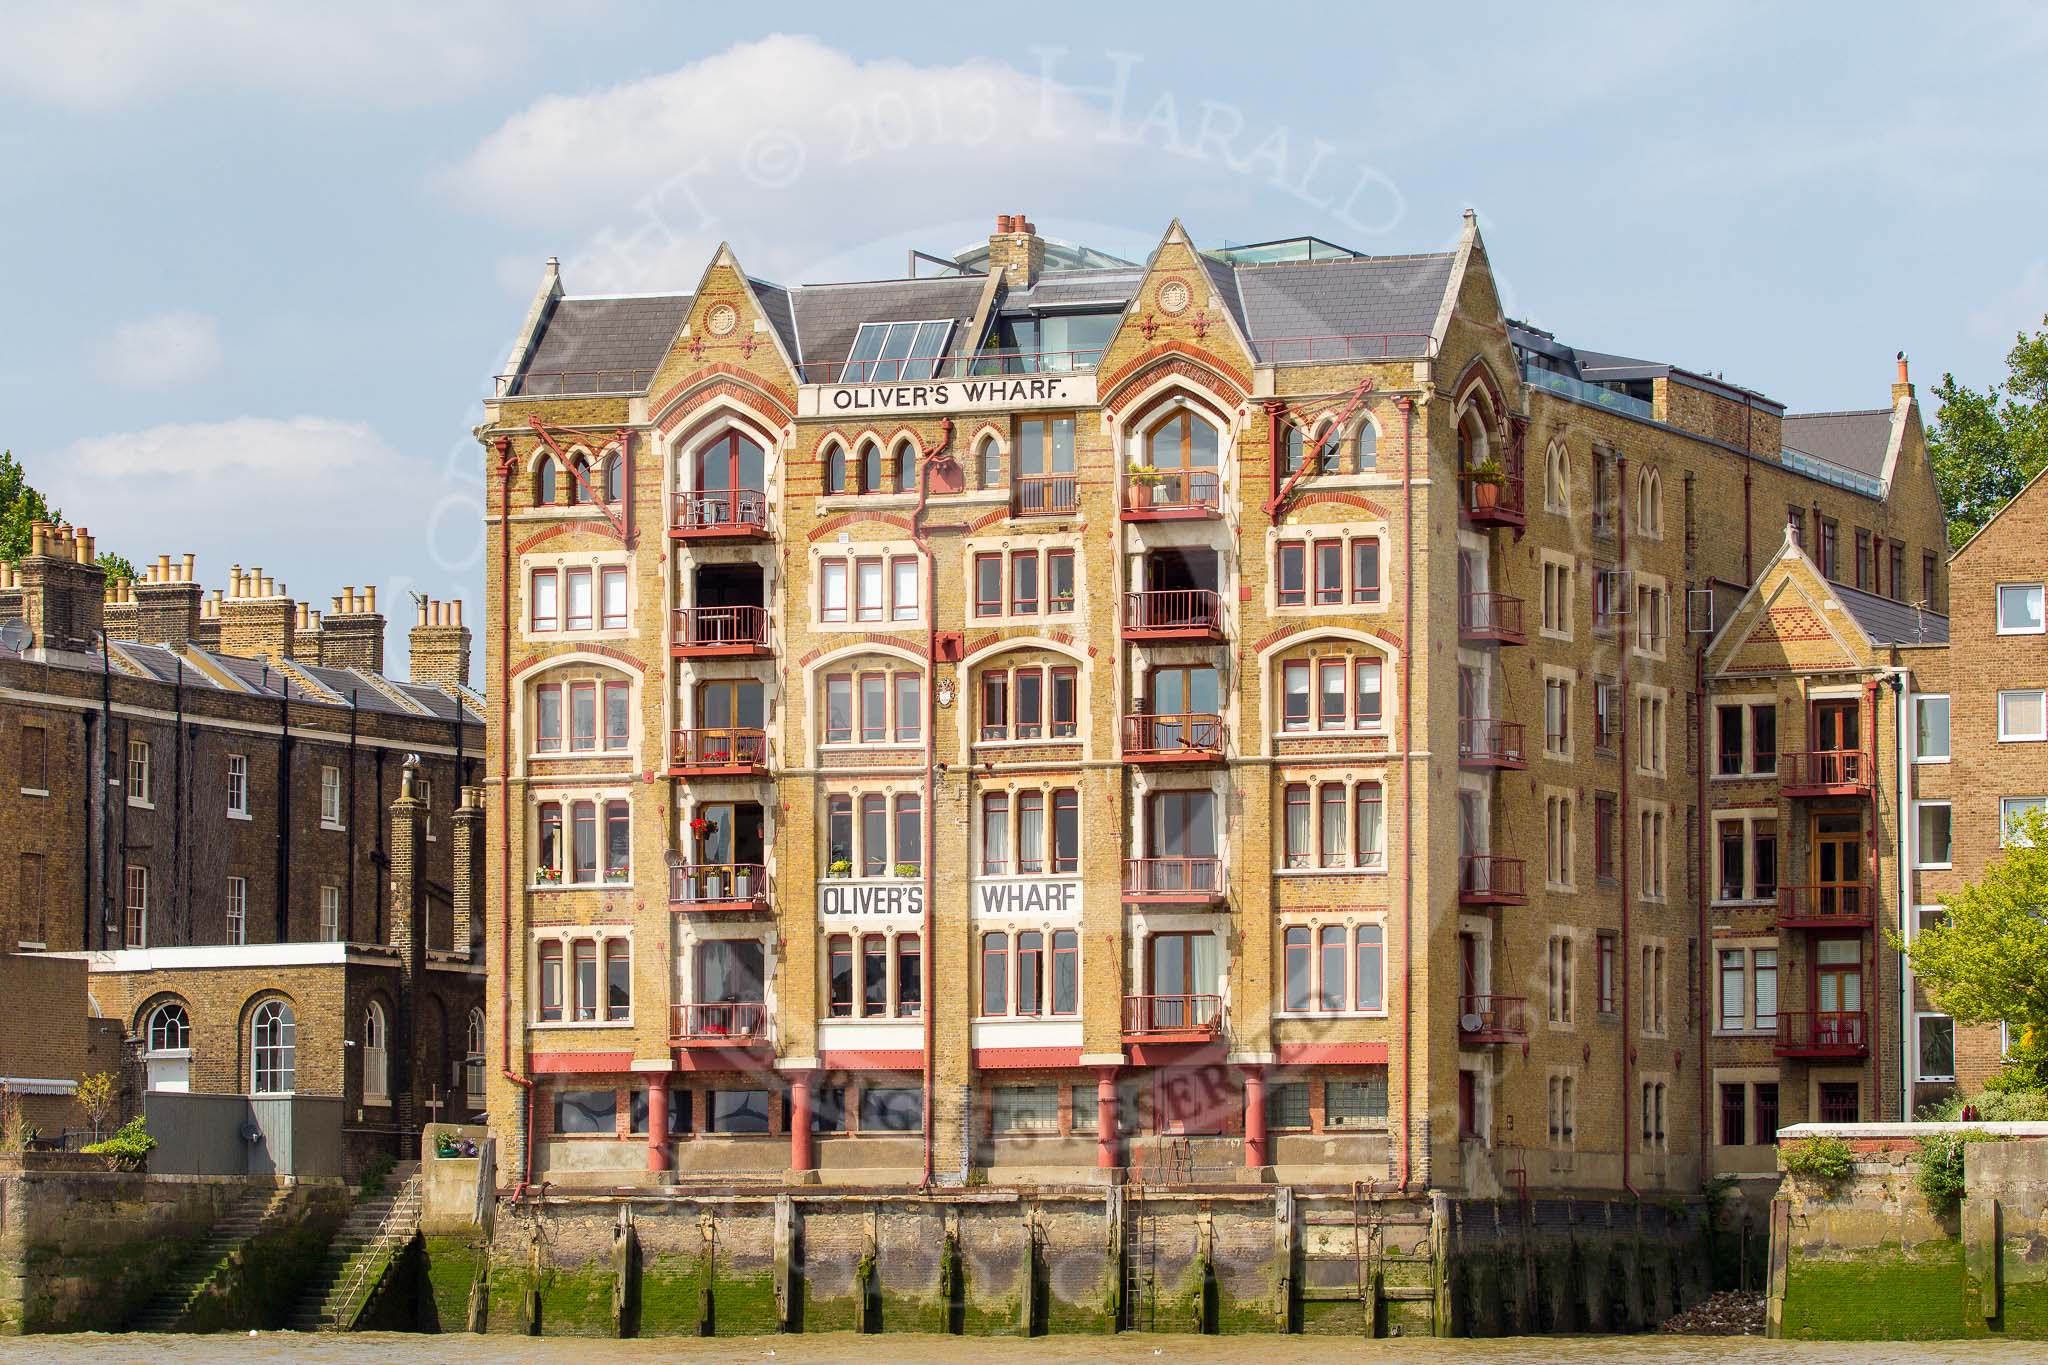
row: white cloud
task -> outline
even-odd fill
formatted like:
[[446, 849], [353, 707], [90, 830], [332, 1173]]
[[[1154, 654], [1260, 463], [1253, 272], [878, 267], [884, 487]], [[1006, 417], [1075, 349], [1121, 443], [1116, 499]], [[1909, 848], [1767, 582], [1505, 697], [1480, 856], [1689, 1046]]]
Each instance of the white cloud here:
[[101, 375], [111, 383], [149, 388], [194, 382], [211, 376], [220, 368], [222, 356], [217, 326], [212, 317], [188, 312], [169, 312], [121, 324], [97, 348]]
[[[1084, 96], [1039, 74], [985, 60], [926, 66], [889, 58], [860, 60], [809, 37], [778, 35], [746, 43], [663, 74], [580, 95], [543, 97], [494, 130], [443, 178], [450, 194], [504, 218], [585, 242], [564, 254], [566, 280], [574, 292], [693, 286], [719, 240], [731, 240], [749, 270], [768, 276], [814, 278], [836, 258], [859, 255], [880, 236], [948, 250], [989, 230], [983, 212], [1027, 210], [1044, 228], [1053, 192], [1066, 204], [1100, 210], [1100, 200], [1158, 162], [1142, 136], [1121, 136], [1108, 100]], [[1124, 132], [1136, 125], [1141, 107], [1126, 111]], [[525, 289], [538, 274], [529, 267], [516, 273]], [[1149, 247], [1165, 225], [1148, 223]]]
[[346, 5], [299, 4], [291, 0], [172, 0], [65, 0], [10, 8], [0, 49], [0, 88], [51, 103], [93, 109], [126, 106], [187, 89], [256, 88], [297, 96], [396, 106], [427, 104], [474, 88], [524, 49], [519, 12], [480, 0], [453, 0], [418, 6], [391, 0], [364, 0]]

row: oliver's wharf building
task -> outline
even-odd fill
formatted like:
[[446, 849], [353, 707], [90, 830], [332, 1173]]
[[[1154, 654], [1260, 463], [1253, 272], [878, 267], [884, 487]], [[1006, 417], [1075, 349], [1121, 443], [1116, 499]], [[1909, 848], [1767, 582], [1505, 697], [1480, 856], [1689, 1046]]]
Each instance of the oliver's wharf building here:
[[[1310, 238], [1204, 252], [1175, 223], [1143, 265], [1045, 239], [1023, 217], [921, 278], [782, 287], [749, 277], [724, 247], [687, 294], [568, 295], [552, 261], [479, 431], [489, 471], [490, 1096], [500, 1185], [1235, 1183], [1451, 1191], [1695, 1191], [1726, 1136], [1852, 1104], [1859, 1118], [1898, 1116], [1897, 1021], [1841, 1022], [1900, 993], [1881, 935], [1897, 916], [1884, 884], [1896, 813], [1839, 755], [1880, 756], [1878, 671], [1900, 615], [1934, 616], [1946, 595], [1943, 521], [1908, 384], [1877, 414], [1805, 417], [1715, 376], [1576, 347], [1506, 317], [1471, 216], [1454, 251], [1374, 258]], [[1817, 592], [1809, 634], [1871, 618], [1852, 663], [1808, 658], [1755, 590], [1766, 569], [1809, 562], [1842, 579], [1854, 544], [1856, 588]], [[1723, 1129], [1727, 1085], [1742, 1093], [1743, 1130]], [[1850, 883], [1870, 913], [1835, 914]]]

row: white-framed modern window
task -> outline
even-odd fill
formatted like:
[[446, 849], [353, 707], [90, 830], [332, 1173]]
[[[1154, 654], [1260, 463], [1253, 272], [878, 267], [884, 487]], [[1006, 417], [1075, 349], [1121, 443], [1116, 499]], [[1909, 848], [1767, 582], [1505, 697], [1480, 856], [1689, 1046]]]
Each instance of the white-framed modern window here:
[[389, 1099], [389, 1064], [387, 1019], [381, 1003], [372, 1000], [365, 1010], [363, 1032], [363, 1096], [366, 1103], [387, 1103]]
[[1913, 754], [1915, 763], [1947, 763], [1951, 753], [1950, 720], [1950, 697], [1945, 694], [1921, 694], [1914, 697], [1915, 737]]
[[233, 945], [241, 945], [247, 943], [247, 883], [245, 877], [231, 876], [226, 879], [225, 903], [226, 943]]
[[1952, 866], [1952, 810], [1948, 801], [1921, 801], [1914, 804], [1914, 866], [1923, 869], [1944, 869]]
[[290, 1094], [295, 1088], [296, 1023], [294, 1011], [286, 1001], [274, 998], [262, 1001], [251, 1018], [251, 1091], [256, 1094]]
[[343, 800], [342, 769], [335, 765], [323, 765], [321, 769], [321, 820], [324, 828], [339, 830], [344, 827], [342, 812]]
[[1917, 1078], [1923, 1082], [1952, 1082], [1956, 1079], [1954, 1021], [1946, 1015], [1923, 1013], [1915, 1016]]
[[2022, 826], [2026, 817], [2034, 813], [2048, 812], [2048, 797], [2041, 796], [2001, 797], [2000, 806], [2000, 842], [2002, 847], [2031, 847], [2031, 842]]
[[2041, 742], [2048, 739], [2048, 692], [2041, 689], [2001, 690], [1998, 695], [1998, 737], [2001, 742]]
[[152, 804], [153, 796], [151, 745], [147, 740], [130, 739], [128, 746], [128, 783], [127, 798], [131, 804], [148, 807]]
[[322, 941], [337, 942], [341, 940], [341, 887], [333, 885], [323, 885], [320, 889], [320, 916]]
[[181, 1093], [189, 1091], [191, 1051], [189, 1014], [183, 1003], [172, 1001], [158, 1006], [149, 1017], [145, 1030], [145, 1067], [148, 1090]]
[[227, 760], [226, 812], [229, 816], [235, 818], [249, 818], [248, 762], [246, 755], [230, 754]]
[[1717, 951], [1718, 1005], [1716, 1030], [1725, 1033], [1768, 1033], [1776, 1030], [1778, 1010], [1778, 950], [1775, 946], [1751, 945], [1721, 946]]
[[1997, 588], [1997, 634], [2038, 634], [2044, 632], [2043, 596], [2045, 587], [2041, 582], [2000, 584]]

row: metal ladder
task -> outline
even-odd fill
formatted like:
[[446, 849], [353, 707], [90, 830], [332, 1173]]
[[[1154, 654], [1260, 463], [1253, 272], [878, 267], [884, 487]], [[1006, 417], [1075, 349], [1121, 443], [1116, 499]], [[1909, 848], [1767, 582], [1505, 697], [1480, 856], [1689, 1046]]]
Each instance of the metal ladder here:
[[1156, 1277], [1158, 1246], [1157, 1218], [1147, 1207], [1144, 1198], [1144, 1184], [1140, 1182], [1126, 1187], [1124, 1203], [1124, 1249], [1122, 1312], [1123, 1321], [1118, 1326], [1123, 1330], [1151, 1330], [1156, 1324]]

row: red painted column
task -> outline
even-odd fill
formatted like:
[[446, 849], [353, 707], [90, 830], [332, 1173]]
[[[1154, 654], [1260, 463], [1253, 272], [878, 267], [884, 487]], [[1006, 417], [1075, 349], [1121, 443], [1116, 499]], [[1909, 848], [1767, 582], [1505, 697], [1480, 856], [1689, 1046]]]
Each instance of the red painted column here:
[[651, 1080], [648, 1091], [647, 1116], [647, 1170], [651, 1172], [667, 1172], [671, 1166], [669, 1151], [670, 1117], [669, 1110], [670, 1094], [666, 1076], [656, 1075]]
[[1267, 1124], [1265, 1110], [1265, 1082], [1262, 1067], [1254, 1065], [1243, 1067], [1244, 1085], [1244, 1155], [1246, 1168], [1261, 1168], [1269, 1164]]
[[1117, 1073], [1114, 1067], [1105, 1067], [1098, 1071], [1097, 1102], [1098, 1153], [1097, 1158], [1098, 1169], [1115, 1169], [1119, 1164], [1119, 1109], [1117, 1091]]
[[812, 1077], [809, 1072], [799, 1071], [790, 1074], [791, 1100], [790, 1163], [792, 1171], [805, 1172], [814, 1169], [812, 1102]]

